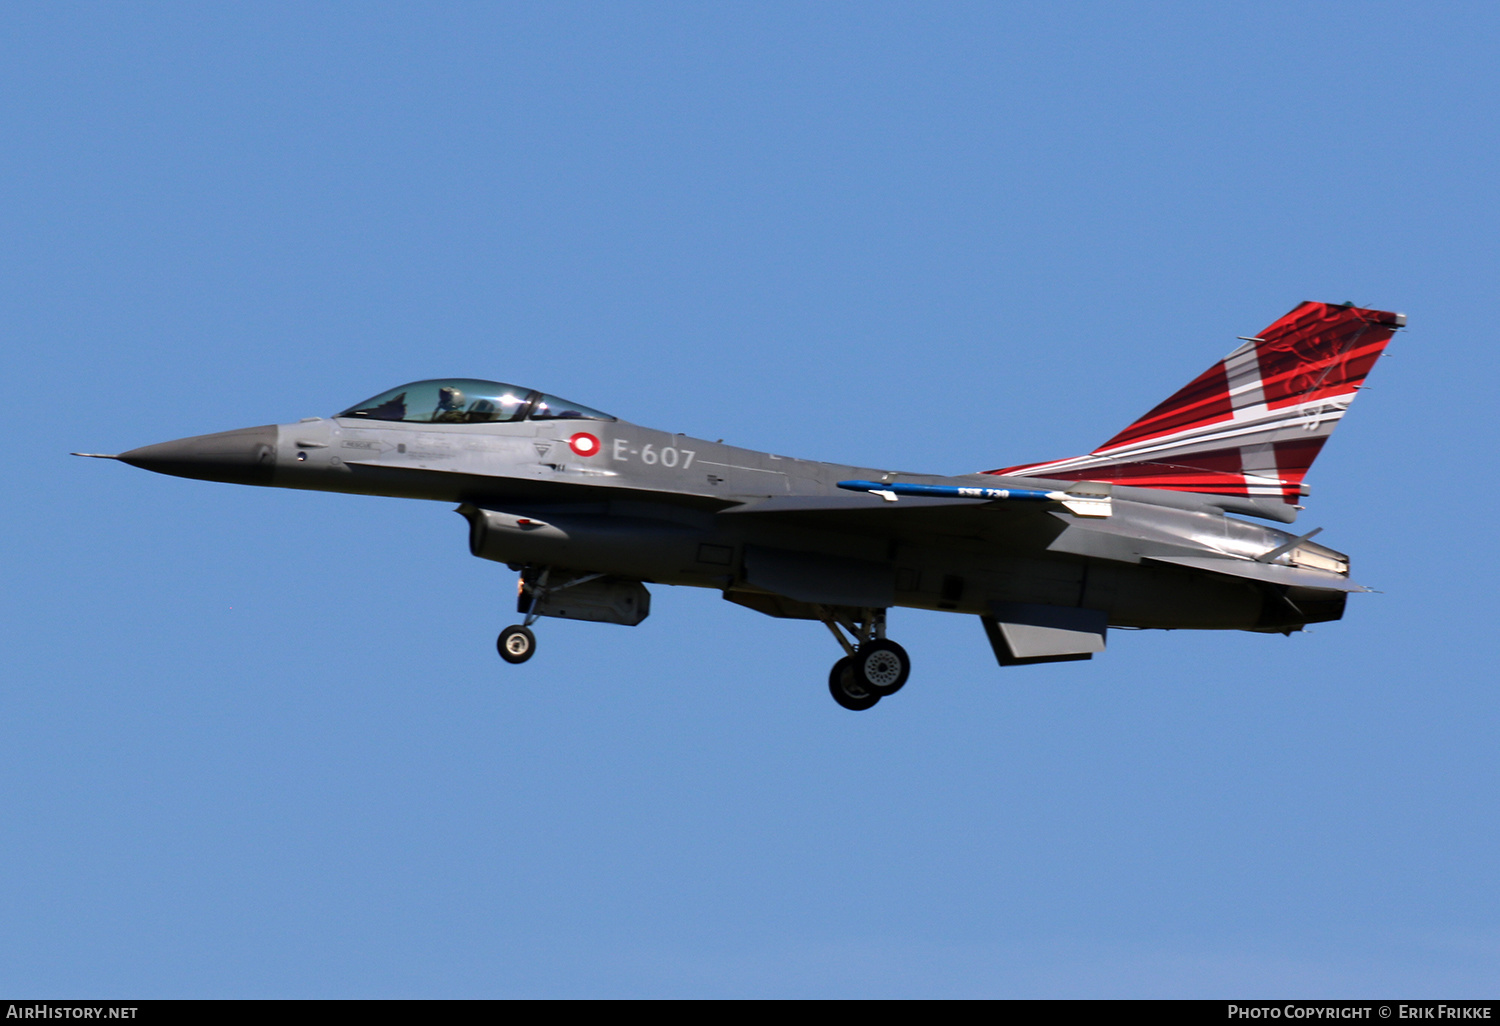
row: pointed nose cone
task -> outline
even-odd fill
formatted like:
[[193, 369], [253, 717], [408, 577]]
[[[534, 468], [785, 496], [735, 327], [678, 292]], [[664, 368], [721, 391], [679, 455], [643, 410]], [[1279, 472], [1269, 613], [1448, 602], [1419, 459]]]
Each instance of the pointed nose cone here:
[[121, 454], [116, 458], [130, 465], [160, 473], [189, 478], [254, 485], [270, 485], [275, 462], [278, 430], [275, 424], [180, 439], [139, 448]]

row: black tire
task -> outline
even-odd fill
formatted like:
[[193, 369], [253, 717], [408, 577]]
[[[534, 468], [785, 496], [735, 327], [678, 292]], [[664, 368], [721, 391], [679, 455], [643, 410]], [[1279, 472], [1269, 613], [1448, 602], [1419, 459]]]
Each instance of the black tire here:
[[899, 644], [888, 640], [874, 640], [862, 645], [852, 661], [852, 668], [855, 680], [855, 687], [880, 697], [884, 697], [895, 693], [905, 684], [909, 676], [911, 666], [909, 656]]
[[829, 681], [829, 690], [835, 701], [844, 708], [853, 711], [861, 711], [871, 708], [879, 701], [880, 695], [866, 691], [856, 684], [851, 658], [845, 657], [837, 661], [830, 672]]
[[513, 625], [504, 629], [497, 638], [497, 649], [502, 659], [511, 664], [525, 663], [536, 651], [536, 638], [529, 628], [519, 625]]

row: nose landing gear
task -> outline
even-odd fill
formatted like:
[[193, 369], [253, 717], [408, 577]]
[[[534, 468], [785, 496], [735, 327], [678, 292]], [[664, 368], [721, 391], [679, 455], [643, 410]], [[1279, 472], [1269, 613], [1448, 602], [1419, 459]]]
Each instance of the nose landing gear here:
[[835, 663], [830, 673], [829, 687], [832, 697], [842, 707], [856, 712], [873, 707], [881, 698], [895, 693], [906, 683], [910, 672], [910, 659], [902, 647], [884, 637], [886, 613], [884, 609], [861, 610], [862, 618], [857, 620], [839, 618], [820, 608], [822, 622], [828, 627], [847, 654]]
[[544, 567], [534, 577], [532, 567], [524, 567], [518, 583], [518, 612], [526, 614], [522, 624], [509, 626], [502, 631], [497, 640], [497, 649], [502, 659], [511, 664], [525, 663], [535, 653], [537, 642], [531, 627], [542, 614], [540, 610], [541, 605], [553, 592], [591, 582], [603, 576], [597, 573], [569, 578], [564, 574], [565, 582], [554, 587], [549, 587], [552, 567]]
[[497, 649], [502, 659], [511, 664], [517, 664], [525, 662], [534, 654], [536, 647], [535, 635], [529, 627], [524, 625], [513, 625], [505, 628], [500, 634], [497, 640]]
[[541, 600], [547, 593], [547, 582], [551, 571], [549, 567], [543, 569], [534, 583], [528, 582], [525, 569], [518, 583], [518, 611], [526, 614], [522, 624], [507, 626], [498, 636], [496, 646], [501, 659], [511, 664], [524, 663], [535, 654], [537, 643], [531, 627], [539, 617], [537, 609]]

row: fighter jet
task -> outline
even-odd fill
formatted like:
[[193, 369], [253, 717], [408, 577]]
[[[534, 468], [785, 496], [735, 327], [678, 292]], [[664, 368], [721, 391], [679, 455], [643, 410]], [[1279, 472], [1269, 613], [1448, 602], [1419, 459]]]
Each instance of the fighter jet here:
[[887, 636], [887, 612], [895, 607], [953, 611], [978, 617], [1001, 667], [1091, 658], [1104, 650], [1109, 627], [1292, 632], [1343, 616], [1347, 593], [1368, 590], [1350, 581], [1348, 556], [1267, 522], [1293, 524], [1309, 491], [1303, 479], [1405, 315], [1342, 304], [1303, 302], [1087, 455], [952, 476], [839, 465], [775, 455], [651, 429], [531, 388], [476, 378], [432, 379], [400, 385], [331, 416], [192, 437], [101, 456], [164, 474], [221, 482], [454, 502], [467, 523], [470, 553], [518, 571], [518, 622], [499, 633], [498, 655], [511, 665], [527, 662], [538, 648], [533, 626], [544, 616], [635, 626], [650, 613], [649, 584], [700, 587], [768, 616], [821, 622], [843, 650], [827, 682], [834, 701], [848, 710], [866, 710], [903, 688], [912, 667], [905, 649]]

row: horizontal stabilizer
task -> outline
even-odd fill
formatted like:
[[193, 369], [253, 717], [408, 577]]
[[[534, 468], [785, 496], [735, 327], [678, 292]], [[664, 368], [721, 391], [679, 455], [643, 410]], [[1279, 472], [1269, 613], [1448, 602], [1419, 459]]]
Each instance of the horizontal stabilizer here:
[[1135, 486], [1294, 503], [1301, 497], [1305, 474], [1356, 395], [1393, 333], [1405, 324], [1405, 315], [1342, 304], [1304, 302], [1088, 455], [1044, 463], [1008, 467], [987, 473], [1058, 480], [1095, 480]]

